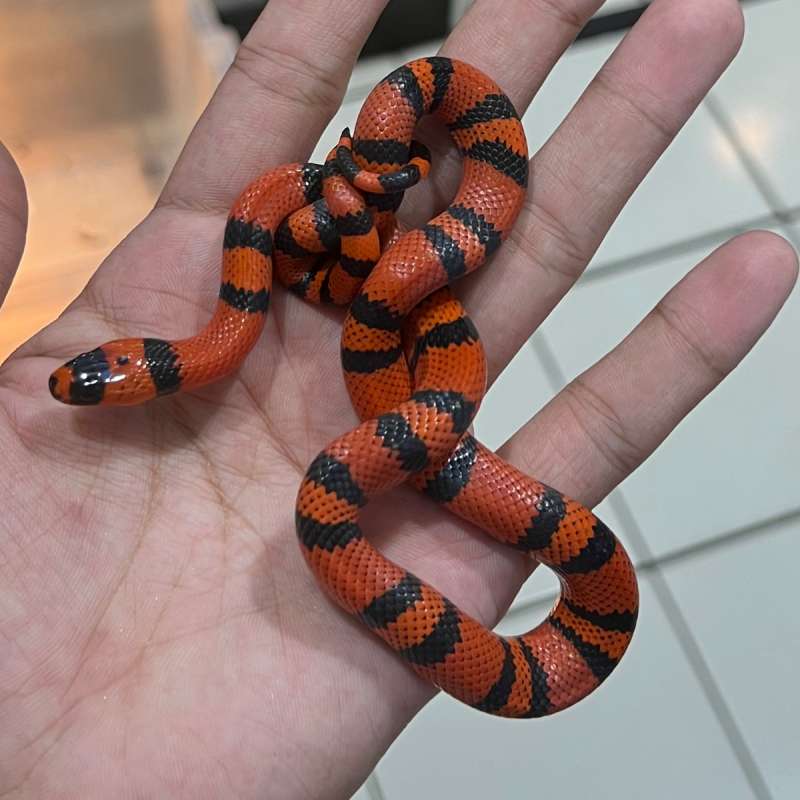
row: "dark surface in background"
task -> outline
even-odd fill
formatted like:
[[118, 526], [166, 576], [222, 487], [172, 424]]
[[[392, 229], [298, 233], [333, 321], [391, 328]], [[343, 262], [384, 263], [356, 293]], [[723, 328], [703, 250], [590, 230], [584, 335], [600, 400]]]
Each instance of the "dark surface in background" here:
[[[425, 41], [442, 37], [448, 32], [449, 0], [391, 0], [379, 20], [362, 51], [362, 56], [398, 50]], [[578, 40], [623, 30], [632, 26], [645, 11], [649, 3], [631, 0], [630, 9], [601, 15], [592, 19], [578, 35]], [[266, 0], [215, 0], [222, 22], [238, 30], [240, 37], [244, 37], [266, 4]], [[740, 2], [755, 2], [760, 0], [740, 0]]]
[[[448, 20], [449, 0], [391, 0], [386, 8], [361, 52], [361, 57], [405, 48], [430, 39], [441, 38], [448, 32]], [[222, 22], [236, 29], [241, 37], [245, 36], [266, 4], [265, 0], [215, 0]]]
[[[631, 0], [629, 9], [617, 12], [599, 15], [591, 20], [576, 38], [581, 39], [628, 29], [634, 25], [648, 7], [649, 2], [644, 3]], [[763, 0], [739, 0], [740, 4], [755, 2], [759, 2]]]
[[377, 24], [361, 52], [361, 56], [365, 56], [410, 47], [420, 42], [443, 37], [448, 33], [448, 16], [449, 4], [448, 0], [392, 0], [381, 15]]

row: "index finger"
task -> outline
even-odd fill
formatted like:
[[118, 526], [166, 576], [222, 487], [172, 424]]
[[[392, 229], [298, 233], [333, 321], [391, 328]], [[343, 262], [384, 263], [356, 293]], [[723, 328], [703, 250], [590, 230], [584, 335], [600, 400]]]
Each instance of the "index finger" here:
[[236, 57], [190, 137], [161, 195], [158, 205], [226, 212], [238, 192], [257, 174], [277, 164], [306, 159], [342, 99], [355, 59], [388, 0], [271, 0], [241, 45]]

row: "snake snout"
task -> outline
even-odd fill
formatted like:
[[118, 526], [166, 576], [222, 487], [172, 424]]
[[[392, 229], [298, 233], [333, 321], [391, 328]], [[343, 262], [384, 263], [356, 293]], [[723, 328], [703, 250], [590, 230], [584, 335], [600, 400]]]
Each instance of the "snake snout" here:
[[112, 378], [108, 360], [102, 348], [96, 349], [79, 355], [54, 371], [49, 380], [49, 389], [54, 398], [64, 403], [74, 405], [95, 405], [102, 402], [106, 385]]

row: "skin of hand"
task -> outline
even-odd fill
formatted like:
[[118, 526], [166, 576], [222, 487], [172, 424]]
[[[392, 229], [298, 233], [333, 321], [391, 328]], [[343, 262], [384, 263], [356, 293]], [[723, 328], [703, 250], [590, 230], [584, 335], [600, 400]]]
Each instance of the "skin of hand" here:
[[[256, 175], [285, 162], [305, 159], [340, 101], [353, 63], [386, 0], [270, 0], [190, 138], [154, 210], [110, 255], [83, 292], [60, 318], [24, 345], [0, 369], [0, 448], [13, 472], [3, 486], [0, 549], [0, 790], [4, 798], [210, 797], [347, 798], [434, 691], [366, 630], [328, 601], [304, 566], [292, 517], [299, 480], [310, 460], [328, 441], [356, 423], [341, 379], [338, 351], [342, 313], [310, 306], [276, 290], [265, 334], [237, 375], [200, 391], [129, 409], [61, 407], [46, 391], [49, 371], [76, 353], [120, 336], [185, 337], [202, 327], [215, 305], [225, 214], [240, 190]], [[515, 231], [491, 263], [456, 287], [484, 338], [492, 381], [577, 279], [625, 202], [736, 53], [744, 28], [736, 0], [655, 0], [532, 163], [532, 185]], [[792, 247], [774, 234], [752, 231], [719, 248], [670, 291], [615, 350], [568, 386], [503, 447], [502, 454], [521, 469], [594, 506], [643, 461], [683, 417], [735, 367], [775, 317], [795, 281], [797, 265]], [[363, 516], [365, 531], [388, 556], [412, 569], [486, 624], [497, 622], [532, 567], [528, 561], [405, 488], [372, 503]], [[444, 44], [441, 53], [468, 61], [494, 77], [523, 114], [546, 75], [586, 20], [603, 5], [597, 0], [477, 0]], [[0, 285], [7, 290], [22, 251], [26, 217], [24, 184], [7, 152], [0, 159]], [[460, 164], [441, 130], [424, 127], [437, 166], [429, 187], [409, 193], [407, 220], [418, 225], [451, 197]]]

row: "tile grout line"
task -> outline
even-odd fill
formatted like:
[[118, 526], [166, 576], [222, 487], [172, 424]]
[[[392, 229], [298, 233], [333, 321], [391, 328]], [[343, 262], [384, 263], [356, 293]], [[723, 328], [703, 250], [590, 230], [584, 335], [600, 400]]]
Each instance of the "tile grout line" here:
[[656, 568], [651, 575], [651, 585], [674, 633], [716, 718], [751, 789], [758, 800], [773, 800], [765, 779], [723, 694], [702, 652], [701, 648], [676, 600], [674, 595], [660, 569]]
[[656, 563], [651, 551], [626, 499], [621, 495], [617, 495], [615, 510], [622, 520], [629, 535], [633, 532], [643, 551], [648, 554], [653, 565], [649, 570], [651, 586], [671, 628], [730, 747], [747, 781], [757, 800], [772, 800], [772, 795], [759, 766], [704, 655], [687, 619], [666, 579], [660, 564]]
[[[800, 519], [800, 508], [711, 538], [699, 543], [675, 550], [662, 555], [639, 561], [634, 564], [637, 574], [647, 574], [666, 567], [673, 566], [696, 557], [722, 550], [731, 545], [735, 545], [757, 537], [768, 536], [785, 523]], [[507, 613], [506, 619], [512, 619], [518, 615], [552, 604], [558, 597], [557, 593], [548, 592], [514, 604]], [[623, 509], [615, 508], [615, 513], [619, 514]]]
[[800, 508], [767, 518], [755, 523], [734, 529], [694, 544], [689, 545], [636, 564], [636, 570], [647, 572], [668, 566], [672, 566], [704, 554], [725, 548], [759, 536], [769, 535], [785, 523], [800, 519]]
[[772, 212], [702, 234], [618, 259], [598, 264], [591, 269], [584, 272], [580, 279], [582, 286], [607, 277], [647, 266], [655, 262], [662, 261], [674, 256], [682, 255], [705, 246], [711, 245], [754, 228], [784, 225], [797, 219], [800, 207], [792, 207], [780, 215]]
[[745, 170], [766, 203], [780, 221], [785, 221], [791, 216], [791, 212], [782, 199], [780, 193], [772, 184], [768, 176], [760, 167], [740, 138], [733, 124], [712, 90], [705, 99], [704, 105], [725, 137], [731, 145]]
[[[772, 800], [772, 796], [759, 767], [704, 657], [701, 649], [659, 566], [654, 566], [651, 572], [651, 585], [683, 652], [718, 723], [747, 781], [757, 800]], [[617, 489], [609, 497], [609, 502], [625, 527], [634, 556], [653, 561], [654, 557], [624, 495]], [[544, 334], [530, 343], [542, 363], [543, 369], [554, 391], [565, 382], [565, 377]]]
[[[651, 567], [646, 570], [650, 575], [650, 584], [671, 628], [730, 747], [751, 789], [758, 800], [773, 800], [765, 779], [720, 687], [715, 678], [689, 623], [665, 577], [662, 566], [653, 555], [625, 497], [619, 494], [612, 501], [629, 535], [633, 534], [643, 551], [648, 554]], [[746, 533], [753, 534], [759, 526], [751, 526], [740, 529], [737, 539], [741, 539]], [[783, 519], [775, 518], [768, 523], [773, 527]], [[784, 516], [791, 517], [800, 514], [800, 510]]]

